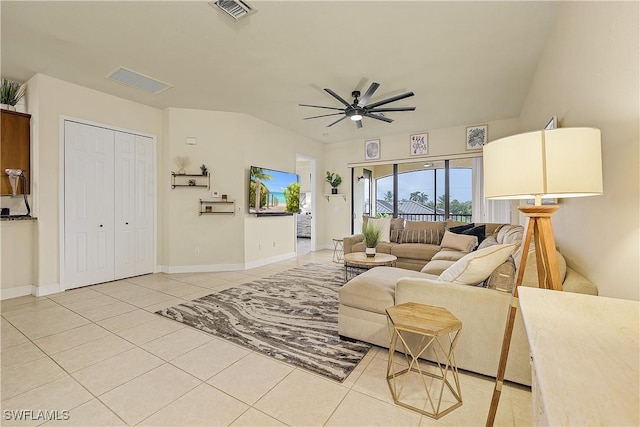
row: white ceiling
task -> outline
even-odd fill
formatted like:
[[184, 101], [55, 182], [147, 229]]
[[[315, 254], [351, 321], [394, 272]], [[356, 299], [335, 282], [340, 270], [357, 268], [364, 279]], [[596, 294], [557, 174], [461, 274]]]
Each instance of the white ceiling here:
[[[314, 1], [248, 1], [258, 12], [237, 23], [203, 1], [31, 2], [2, 0], [1, 5], [1, 76], [25, 82], [37, 72], [158, 108], [173, 107], [242, 112], [319, 141], [332, 142], [415, 132], [451, 126], [478, 124], [494, 120], [518, 117], [554, 19], [555, 2]], [[328, 129], [334, 117], [306, 120], [302, 118], [332, 111], [297, 106], [301, 103], [338, 107], [342, 105], [321, 89], [329, 87], [348, 100], [353, 89], [366, 90], [372, 81], [382, 84], [370, 102], [412, 90], [416, 95], [387, 106], [417, 106], [416, 112], [385, 113], [395, 121], [390, 124], [365, 118], [359, 130], [347, 119]], [[120, 65], [171, 84], [172, 88], [156, 96], [104, 79]]]

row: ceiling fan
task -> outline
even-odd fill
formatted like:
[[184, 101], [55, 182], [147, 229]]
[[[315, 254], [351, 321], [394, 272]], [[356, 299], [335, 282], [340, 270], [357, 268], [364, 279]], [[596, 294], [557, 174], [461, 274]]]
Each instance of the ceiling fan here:
[[352, 105], [332, 90], [328, 88], [323, 89], [346, 107], [342, 108], [303, 104], [298, 106], [321, 108], [341, 111], [336, 113], [307, 117], [303, 120], [340, 115], [345, 115], [327, 126], [330, 127], [347, 118], [347, 117], [356, 123], [357, 128], [362, 128], [362, 118], [366, 117], [390, 123], [394, 121], [381, 113], [389, 112], [406, 111], [414, 111], [416, 107], [389, 107], [377, 108], [385, 105], [409, 97], [414, 96], [414, 92], [407, 92], [403, 94], [395, 96], [367, 105], [368, 101], [380, 85], [374, 81], [360, 99], [360, 91], [354, 90], [351, 95], [354, 99]]

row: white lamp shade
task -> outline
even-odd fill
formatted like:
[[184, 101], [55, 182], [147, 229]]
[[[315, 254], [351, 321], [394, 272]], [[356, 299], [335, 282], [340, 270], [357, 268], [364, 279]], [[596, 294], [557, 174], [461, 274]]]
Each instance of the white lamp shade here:
[[602, 195], [602, 171], [600, 130], [592, 128], [561, 128], [550, 130], [544, 130], [511, 136], [493, 141], [484, 146], [483, 151], [485, 197], [491, 199], [524, 199], [540, 197], [559, 198]]

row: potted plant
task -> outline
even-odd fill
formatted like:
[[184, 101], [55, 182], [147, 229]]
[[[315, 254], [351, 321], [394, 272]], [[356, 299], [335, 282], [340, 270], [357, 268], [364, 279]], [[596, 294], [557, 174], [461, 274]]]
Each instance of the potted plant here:
[[202, 171], [202, 175], [205, 176], [208, 174], [208, 170], [206, 165], [204, 164], [203, 163], [200, 167], [201, 171]]
[[366, 247], [365, 252], [366, 256], [370, 257], [374, 257], [376, 253], [376, 247], [380, 239], [381, 231], [378, 227], [373, 224], [368, 223], [367, 225], [363, 227], [362, 233], [364, 237], [364, 242]]
[[342, 183], [342, 179], [340, 175], [336, 173], [335, 174], [328, 171], [326, 173], [326, 181], [331, 185], [332, 189], [332, 194], [338, 194], [338, 192], [337, 187]]
[[15, 111], [15, 106], [20, 100], [24, 95], [24, 89], [19, 82], [9, 80], [2, 78], [0, 85], [0, 103], [2, 108]]

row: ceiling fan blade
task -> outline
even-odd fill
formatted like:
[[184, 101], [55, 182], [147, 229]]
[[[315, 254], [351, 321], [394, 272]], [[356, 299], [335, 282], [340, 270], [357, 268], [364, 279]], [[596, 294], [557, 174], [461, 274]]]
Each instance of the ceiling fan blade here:
[[408, 92], [403, 94], [392, 97], [378, 102], [368, 105], [367, 108], [372, 109], [379, 106], [403, 99], [413, 96], [414, 96], [414, 92]]
[[363, 127], [362, 122], [362, 120], [357, 120], [356, 122], [355, 120], [356, 126], [356, 128], [359, 129]]
[[367, 109], [368, 112], [378, 113], [381, 112], [387, 112], [408, 111], [415, 111], [416, 107], [386, 107], [384, 108]]
[[328, 88], [323, 89], [343, 104], [348, 107], [351, 107], [351, 105], [345, 100], [336, 93], [330, 89]]
[[305, 104], [297, 104], [300, 106], [310, 107], [319, 108], [329, 109], [342, 111], [343, 110], [342, 108], [332, 107], [321, 106]]
[[347, 118], [346, 114], [345, 116], [335, 121], [327, 126], [325, 127], [330, 127]]
[[345, 113], [333, 113], [331, 114], [321, 115], [309, 117], [304, 118], [304, 120], [319, 118], [331, 116], [340, 115]]
[[365, 94], [363, 96], [359, 101], [357, 105], [359, 107], [364, 107], [368, 101], [380, 85], [378, 83], [374, 82], [373, 82], [367, 90]]
[[390, 123], [394, 121], [393, 120], [389, 118], [380, 115], [374, 114], [372, 114], [368, 112], [363, 115], [366, 117], [372, 118]]

